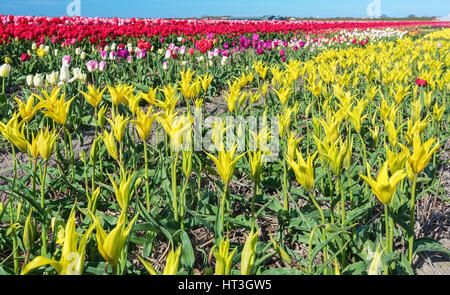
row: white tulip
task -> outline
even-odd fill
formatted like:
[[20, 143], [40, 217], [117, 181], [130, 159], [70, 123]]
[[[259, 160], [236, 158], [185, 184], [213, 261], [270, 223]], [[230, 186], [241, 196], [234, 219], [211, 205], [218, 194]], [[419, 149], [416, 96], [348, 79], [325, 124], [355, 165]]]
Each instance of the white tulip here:
[[70, 78], [69, 66], [63, 64], [60, 71], [60, 77], [59, 75], [60, 82], [66, 83], [67, 82], [71, 79]]
[[3, 64], [0, 68], [0, 77], [5, 78], [7, 78], [9, 75], [11, 70], [11, 66], [8, 64]]
[[26, 82], [28, 87], [34, 86], [33, 85], [33, 75], [28, 75], [26, 78]]
[[34, 76], [33, 81], [34, 86], [38, 88], [43, 88], [44, 84], [44, 79], [43, 75], [39, 74], [38, 74]]

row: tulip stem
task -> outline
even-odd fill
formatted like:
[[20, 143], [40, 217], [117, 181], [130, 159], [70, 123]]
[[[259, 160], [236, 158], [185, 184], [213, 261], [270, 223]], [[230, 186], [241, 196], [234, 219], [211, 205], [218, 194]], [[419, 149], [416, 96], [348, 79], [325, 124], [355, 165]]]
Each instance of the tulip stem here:
[[346, 214], [345, 207], [345, 199], [343, 186], [342, 182], [342, 178], [340, 175], [338, 178], [340, 192], [341, 194], [341, 224], [343, 227], [345, 220], [345, 212]]
[[286, 162], [287, 161], [283, 160], [283, 182], [284, 200], [284, 211], [288, 211], [289, 209], [288, 198], [288, 194], [287, 189], [288, 191], [287, 184], [287, 173]]
[[223, 194], [221, 200], [221, 209], [220, 214], [221, 214], [220, 218], [221, 222], [221, 228], [222, 232], [220, 233], [219, 234], [220, 237], [223, 237], [224, 227], [224, 205], [226, 200], [226, 196], [227, 192], [228, 184], [225, 184]]
[[414, 176], [412, 184], [411, 196], [410, 213], [410, 234], [408, 244], [408, 248], [409, 246], [408, 252], [409, 262], [412, 263], [413, 257], [413, 246], [415, 234], [414, 235], [415, 215], [415, 193], [417, 178], [417, 172]]
[[[172, 164], [172, 169], [171, 173], [172, 181], [172, 198], [175, 221], [178, 222], [178, 207], [177, 190], [176, 173], [176, 169], [178, 157], [178, 152], [176, 152]], [[173, 152], [171, 148], [171, 152], [173, 155]]]
[[45, 185], [47, 170], [48, 161], [46, 160], [44, 163], [44, 170], [42, 174], [41, 175], [41, 208], [43, 209], [44, 215], [43, 214], [42, 232], [41, 237], [42, 241], [41, 252], [41, 256], [46, 256], [47, 254], [47, 238], [46, 227], [47, 227], [46, 223], [45, 204], [44, 200], [45, 194]]
[[255, 198], [258, 193], [259, 182], [258, 180], [254, 182], [254, 189], [251, 204], [252, 223], [252, 230], [253, 230], [256, 224], [255, 225], [255, 221], [254, 208]]
[[148, 175], [148, 162], [147, 147], [147, 143], [145, 139], [144, 142], [144, 152], [145, 170], [145, 179], [146, 195], [147, 211], [150, 212], [150, 198], [149, 189], [149, 185], [148, 180], [149, 182]]

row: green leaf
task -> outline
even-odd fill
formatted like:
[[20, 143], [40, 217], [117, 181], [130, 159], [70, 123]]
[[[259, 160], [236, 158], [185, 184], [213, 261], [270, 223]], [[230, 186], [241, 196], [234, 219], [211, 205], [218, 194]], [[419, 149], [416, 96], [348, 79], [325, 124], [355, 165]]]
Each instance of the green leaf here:
[[349, 265], [341, 271], [341, 274], [346, 275], [362, 275], [367, 274], [367, 268], [368, 266], [366, 262], [362, 261], [354, 263], [350, 265]]
[[181, 263], [187, 267], [188, 269], [192, 269], [193, 265], [194, 265], [195, 257], [191, 242], [189, 237], [187, 233], [183, 230], [181, 230], [180, 233], [181, 240], [182, 244]]
[[416, 240], [415, 239], [413, 246], [413, 255], [417, 254], [417, 253], [426, 251], [429, 252], [440, 252], [445, 254], [450, 257], [450, 251], [445, 248], [442, 244], [435, 240], [430, 238], [420, 238]]

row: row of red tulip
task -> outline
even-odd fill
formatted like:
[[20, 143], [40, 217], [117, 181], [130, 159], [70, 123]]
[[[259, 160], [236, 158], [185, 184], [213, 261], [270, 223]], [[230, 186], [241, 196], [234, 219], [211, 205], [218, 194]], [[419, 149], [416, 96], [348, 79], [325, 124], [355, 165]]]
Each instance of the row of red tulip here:
[[413, 27], [437, 25], [448, 25], [450, 22], [420, 21], [260, 21], [238, 20], [200, 20], [160, 19], [138, 19], [70, 17], [61, 17], [57, 18], [24, 16], [6, 16], [0, 15], [0, 31], [1, 41], [8, 43], [13, 38], [32, 40], [43, 43], [45, 38], [52, 37], [52, 43], [68, 40], [72, 43], [88, 40], [93, 43], [119, 38], [123, 36], [137, 38], [146, 37], [150, 38], [156, 36], [165, 37], [171, 35], [195, 36], [196, 35], [217, 34], [231, 36], [239, 36], [246, 33], [266, 33], [277, 32], [281, 33], [296, 32], [310, 32], [336, 31], [346, 29], [365, 29], [393, 27]]

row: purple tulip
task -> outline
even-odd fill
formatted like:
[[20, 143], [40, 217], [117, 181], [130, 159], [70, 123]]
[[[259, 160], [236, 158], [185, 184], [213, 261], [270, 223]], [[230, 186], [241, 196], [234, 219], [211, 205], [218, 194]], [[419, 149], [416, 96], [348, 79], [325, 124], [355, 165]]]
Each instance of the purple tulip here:
[[90, 60], [92, 61], [88, 61], [86, 65], [87, 67], [88, 72], [92, 73], [93, 72], [97, 70], [98, 68], [98, 63], [96, 61]]
[[106, 68], [106, 62], [104, 61], [102, 61], [98, 63], [98, 68], [100, 72], [104, 72]]
[[139, 59], [145, 59], [147, 55], [147, 53], [145, 49], [141, 49], [143, 50], [139, 50], [136, 55], [136, 58]]
[[223, 45], [223, 47], [226, 51], [229, 47], [229, 45], [226, 41]]
[[66, 57], [65, 55], [62, 59], [63, 66], [64, 65], [70, 66], [71, 61], [71, 57], [66, 55]]
[[129, 54], [128, 50], [124, 49], [119, 49], [117, 52], [117, 56], [120, 58], [126, 58], [130, 55]]
[[280, 50], [280, 56], [284, 57], [285, 53], [285, 50]]
[[108, 58], [108, 52], [106, 51], [102, 51], [101, 53], [101, 57], [104, 61], [105, 60]]
[[260, 55], [264, 53], [264, 49], [260, 47], [258, 47], [256, 51], [257, 55]]

